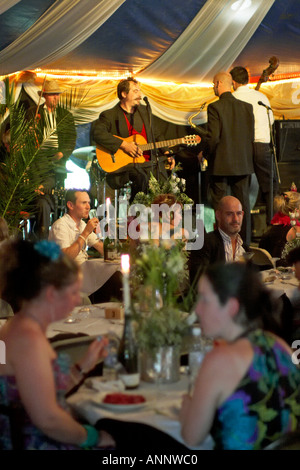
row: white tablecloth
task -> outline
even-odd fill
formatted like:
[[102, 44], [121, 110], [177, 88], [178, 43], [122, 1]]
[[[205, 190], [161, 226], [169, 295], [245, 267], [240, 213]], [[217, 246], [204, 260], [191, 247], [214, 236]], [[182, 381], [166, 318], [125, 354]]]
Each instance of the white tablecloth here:
[[100, 258], [90, 259], [80, 265], [83, 273], [83, 281], [82, 292], [89, 295], [96, 291], [105, 284], [116, 271], [120, 270], [120, 262], [107, 262]]
[[[51, 338], [59, 333], [82, 333], [93, 336], [94, 335], [101, 335], [111, 331], [121, 336], [124, 322], [121, 320], [111, 320], [105, 319], [105, 312], [104, 307], [109, 305], [111, 303], [102, 303], [98, 304], [89, 305], [82, 307], [76, 307], [69, 317], [64, 320], [52, 323], [48, 328], [46, 333], [48, 338]], [[67, 323], [68, 319], [73, 319], [77, 321], [73, 323]]]
[[[178, 417], [182, 395], [188, 390], [188, 380], [186, 375], [181, 374], [181, 380], [173, 384], [161, 384], [158, 389], [154, 384], [141, 382], [140, 387], [130, 393], [144, 395], [148, 401], [147, 405], [133, 412], [116, 412], [105, 409], [99, 406], [99, 402], [104, 395], [109, 392], [102, 392], [96, 391], [83, 385], [76, 394], [72, 395], [68, 400], [69, 404], [80, 417], [85, 419], [92, 424], [102, 418], [110, 418], [125, 421], [129, 421], [147, 424], [156, 428], [170, 435], [183, 444], [180, 431], [181, 427]], [[211, 450], [213, 447], [213, 440], [209, 435], [202, 444], [196, 447], [190, 448], [197, 450]]]
[[[272, 270], [266, 270], [261, 272], [262, 279], [265, 283], [266, 287], [272, 291], [275, 295], [279, 297], [285, 293], [290, 300], [292, 299], [297, 292], [299, 284], [299, 280], [296, 279], [293, 273], [289, 275], [292, 277], [289, 279], [282, 279], [282, 274], [276, 270], [270, 269]], [[275, 280], [269, 282], [265, 282], [268, 278], [276, 276]]]

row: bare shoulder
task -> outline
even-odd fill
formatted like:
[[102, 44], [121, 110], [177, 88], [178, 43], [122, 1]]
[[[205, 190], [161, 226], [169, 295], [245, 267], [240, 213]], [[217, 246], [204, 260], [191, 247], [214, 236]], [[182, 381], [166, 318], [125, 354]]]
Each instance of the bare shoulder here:
[[210, 382], [211, 386], [216, 392], [216, 403], [218, 407], [232, 394], [247, 371], [253, 359], [253, 349], [250, 342], [246, 339], [241, 339], [232, 344], [226, 343], [215, 346], [205, 357], [201, 367], [202, 377], [205, 377]]
[[21, 319], [14, 317], [9, 322], [2, 337], [6, 346], [6, 361], [5, 370], [1, 371], [5, 374], [14, 374], [16, 370], [20, 370], [20, 368], [25, 368], [26, 364], [32, 364], [38, 361], [47, 361], [55, 359], [56, 355], [55, 351], [52, 349], [46, 337], [40, 328], [38, 324], [28, 319]]
[[38, 348], [49, 349], [49, 343], [45, 335], [38, 324], [30, 319], [25, 318], [23, 319], [15, 317], [11, 320], [11, 324], [8, 325], [6, 332], [6, 340], [8, 351], [12, 354], [22, 354], [23, 351], [26, 351], [26, 354], [30, 354], [31, 350]]
[[233, 343], [223, 343], [214, 347], [205, 357], [205, 366], [211, 370], [214, 374], [218, 374], [218, 378], [220, 379], [226, 376], [228, 378], [229, 376], [238, 378], [246, 372], [252, 360], [254, 352], [250, 342], [245, 338]]

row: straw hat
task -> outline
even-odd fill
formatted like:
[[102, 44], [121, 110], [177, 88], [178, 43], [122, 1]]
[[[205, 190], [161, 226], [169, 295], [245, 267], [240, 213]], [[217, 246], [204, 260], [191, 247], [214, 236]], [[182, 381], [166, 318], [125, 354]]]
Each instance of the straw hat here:
[[[45, 82], [43, 94], [48, 93], [58, 94], [63, 93], [57, 82], [58, 81], [53, 80], [49, 81], [46, 80]], [[38, 91], [38, 94], [41, 95], [42, 91]]]

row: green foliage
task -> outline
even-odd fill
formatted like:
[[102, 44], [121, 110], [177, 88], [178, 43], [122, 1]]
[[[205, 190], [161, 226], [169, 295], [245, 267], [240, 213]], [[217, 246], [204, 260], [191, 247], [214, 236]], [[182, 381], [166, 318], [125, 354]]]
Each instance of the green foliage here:
[[149, 312], [141, 311], [136, 312], [135, 318], [137, 323], [137, 337], [140, 348], [150, 352], [162, 346], [177, 346], [181, 345], [183, 337], [187, 332], [188, 328], [186, 320], [187, 314], [181, 311], [180, 309], [171, 307], [164, 307], [160, 309], [153, 309]]
[[158, 195], [163, 194], [174, 194], [176, 197], [178, 202], [184, 205], [185, 204], [191, 206], [193, 205], [193, 200], [184, 193], [185, 189], [185, 180], [179, 177], [173, 173], [168, 179], [167, 181], [160, 182], [151, 174], [149, 181], [149, 186], [147, 194], [142, 192], [137, 193], [133, 202], [133, 204], [142, 204], [146, 206], [151, 206], [152, 202]]
[[185, 320], [186, 315], [181, 310], [178, 300], [183, 293], [183, 287], [188, 277], [187, 263], [188, 253], [183, 249], [184, 243], [180, 241], [164, 241], [159, 245], [152, 243], [142, 243], [139, 254], [134, 260], [132, 274], [132, 287], [134, 302], [137, 307], [136, 320], [138, 324], [137, 331], [137, 336], [141, 347], [148, 350], [165, 345], [179, 345], [187, 328]]
[[[76, 140], [76, 131], [73, 115], [65, 110], [80, 106], [80, 101], [83, 97], [83, 93], [71, 93], [68, 100], [63, 101], [57, 106], [55, 128], [51, 123], [47, 114], [40, 108], [36, 120], [33, 114], [26, 113], [20, 101], [14, 99], [14, 85], [10, 85], [8, 79], [5, 79], [6, 93], [6, 104], [0, 107], [0, 124], [9, 120], [10, 128], [10, 152], [6, 151], [0, 164], [0, 215], [5, 218], [10, 228], [18, 228], [21, 211], [33, 213], [33, 201], [37, 196], [36, 189], [44, 183], [50, 173], [58, 166], [64, 168], [67, 159], [74, 149]], [[62, 152], [64, 156], [60, 161], [55, 160], [54, 155], [58, 152]]]

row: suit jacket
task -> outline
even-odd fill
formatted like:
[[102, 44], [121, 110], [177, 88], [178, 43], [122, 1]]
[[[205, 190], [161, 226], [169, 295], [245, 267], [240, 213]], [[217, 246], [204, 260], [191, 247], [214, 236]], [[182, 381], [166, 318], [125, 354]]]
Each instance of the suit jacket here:
[[[128, 126], [122, 109], [119, 102], [117, 105], [112, 108], [101, 113], [98, 120], [95, 123], [93, 130], [93, 134], [92, 138], [95, 143], [104, 147], [111, 152], [114, 153], [118, 150], [122, 142], [121, 140], [115, 137], [115, 135], [124, 138], [129, 137]], [[136, 113], [139, 118], [135, 120], [134, 127], [137, 132], [141, 133], [143, 124], [144, 122], [148, 142], [152, 142], [151, 132], [151, 128], [149, 120], [148, 113], [146, 106], [140, 105], [137, 109]], [[156, 142], [165, 140], [163, 136], [158, 129], [153, 126], [154, 137]], [[164, 152], [167, 149], [163, 149]]]
[[[221, 235], [218, 229], [215, 230], [206, 234], [205, 235], [203, 247], [199, 250], [192, 250], [190, 254], [190, 260], [189, 258], [190, 268], [190, 279], [192, 283], [196, 279], [198, 280], [200, 276], [205, 270], [209, 265], [217, 263], [225, 263], [226, 259], [225, 256], [225, 252], [224, 243]], [[249, 251], [249, 247], [243, 243], [243, 247], [245, 251]]]
[[210, 104], [207, 109], [208, 116], [207, 131], [204, 137], [207, 147], [209, 169], [212, 176], [231, 176], [246, 175], [254, 172], [253, 161], [254, 121], [253, 108], [251, 104], [238, 100], [229, 92], [225, 92], [220, 96], [219, 100]]

